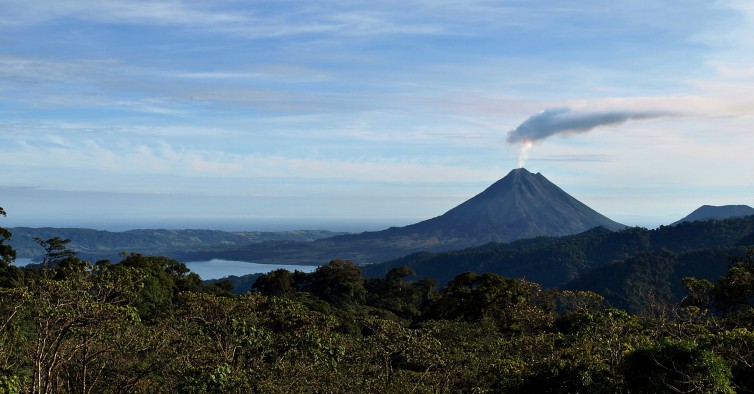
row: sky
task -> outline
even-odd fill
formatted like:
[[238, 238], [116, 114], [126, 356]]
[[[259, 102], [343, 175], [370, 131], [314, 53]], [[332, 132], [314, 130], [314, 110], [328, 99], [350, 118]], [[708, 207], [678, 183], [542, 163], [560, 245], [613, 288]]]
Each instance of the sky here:
[[517, 1], [455, 0], [348, 1], [158, 0], [0, 0], [0, 205], [7, 213], [0, 226], [71, 226], [118, 230], [133, 228], [213, 228], [231, 230], [318, 228], [346, 231], [374, 230], [436, 217], [478, 193], [519, 165], [540, 173], [579, 200], [617, 222], [651, 228], [677, 220], [702, 205], [754, 204], [754, 2], [722, 0]]

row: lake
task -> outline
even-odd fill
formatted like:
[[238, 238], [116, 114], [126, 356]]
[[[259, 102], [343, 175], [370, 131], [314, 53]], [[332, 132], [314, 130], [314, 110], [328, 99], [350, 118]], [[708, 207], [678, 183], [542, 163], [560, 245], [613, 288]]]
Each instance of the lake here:
[[33, 262], [32, 259], [28, 258], [16, 258], [12, 265], [19, 266], [17, 267], [22, 267], [27, 265]]
[[[185, 262], [186, 266], [193, 272], [197, 273], [203, 280], [212, 279], [217, 279], [233, 275], [238, 276], [259, 273], [267, 273], [274, 270], [281, 269], [286, 269], [292, 272], [296, 270], [304, 272], [313, 272], [318, 266], [310, 265], [292, 265], [270, 264], [263, 264], [238, 261], [215, 259], [207, 261]], [[33, 261], [28, 258], [17, 258], [13, 265], [20, 266], [25, 266]]]
[[267, 273], [274, 270], [281, 269], [286, 269], [292, 272], [296, 270], [304, 272], [312, 272], [318, 267], [313, 265], [292, 265], [270, 264], [264, 264], [227, 260], [213, 259], [209, 261], [187, 262], [185, 264], [191, 271], [196, 273], [203, 279], [217, 279], [233, 275], [238, 276], [259, 273]]

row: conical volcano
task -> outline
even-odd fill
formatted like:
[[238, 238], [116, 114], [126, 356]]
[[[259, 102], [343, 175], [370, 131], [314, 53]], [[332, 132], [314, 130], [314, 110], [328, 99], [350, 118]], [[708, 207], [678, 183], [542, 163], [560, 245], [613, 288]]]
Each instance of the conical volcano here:
[[539, 173], [534, 174], [523, 168], [514, 170], [479, 194], [440, 216], [408, 226], [373, 232], [335, 237], [343, 241], [378, 239], [393, 246], [424, 247], [429, 250], [445, 249], [480, 245], [491, 241], [504, 242], [540, 236], [560, 236], [578, 233], [600, 226], [613, 230], [617, 230], [626, 227], [600, 214], [566, 193]]
[[605, 217], [569, 195], [540, 174], [533, 174], [523, 168], [514, 170], [479, 194], [440, 216], [404, 227], [395, 227], [380, 231], [343, 235], [306, 242], [264, 242], [220, 253], [216, 251], [188, 254], [187, 259], [200, 260], [212, 258], [278, 263], [285, 262], [309, 262], [324, 263], [333, 259], [348, 259], [363, 264], [382, 262], [420, 251], [434, 252], [456, 250], [485, 244], [491, 242], [508, 242], [520, 239], [541, 236], [560, 236], [580, 233], [595, 227], [601, 226], [611, 230], [617, 230], [626, 227]]

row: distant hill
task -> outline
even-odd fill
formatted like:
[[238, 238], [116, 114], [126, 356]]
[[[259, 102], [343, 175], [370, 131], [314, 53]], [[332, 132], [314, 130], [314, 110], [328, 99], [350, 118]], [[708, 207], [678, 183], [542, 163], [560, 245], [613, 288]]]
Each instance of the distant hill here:
[[93, 261], [101, 259], [119, 260], [119, 254], [123, 252], [134, 252], [144, 254], [164, 255], [171, 257], [191, 251], [202, 250], [214, 247], [221, 248], [235, 247], [268, 241], [311, 241], [321, 238], [342, 234], [323, 230], [304, 230], [273, 232], [262, 232], [254, 231], [232, 232], [209, 230], [157, 230], [147, 229], [116, 232], [77, 228], [39, 228], [17, 227], [8, 229], [13, 234], [9, 243], [17, 252], [18, 257], [29, 258], [37, 258], [43, 254], [42, 248], [34, 241], [34, 237], [45, 239], [56, 237], [72, 240], [68, 247], [77, 252], [80, 258]]
[[594, 269], [644, 253], [653, 253], [664, 249], [677, 254], [699, 249], [732, 248], [751, 245], [745, 244], [754, 235], [754, 216], [707, 222], [689, 222], [674, 226], [664, 226], [658, 229], [630, 228], [615, 232], [600, 227], [575, 235], [560, 237], [544, 237], [507, 243], [491, 243], [483, 246], [448, 252], [412, 254], [386, 263], [362, 267], [365, 276], [381, 277], [392, 268], [405, 265], [415, 270], [418, 278], [433, 278], [442, 284], [461, 273], [469, 271], [494, 273], [509, 277], [521, 277], [540, 283], [545, 287], [562, 286]]
[[701, 221], [713, 219], [718, 219], [716, 220], [754, 215], [754, 208], [746, 205], [727, 205], [719, 206], [703, 205], [685, 217], [671, 224], [673, 226], [685, 222]]
[[250, 261], [301, 262], [326, 262], [334, 258], [349, 259], [361, 264], [381, 262], [419, 251], [446, 251], [481, 245], [491, 242], [505, 242], [542, 236], [559, 236], [579, 233], [595, 227], [616, 230], [626, 227], [598, 213], [565, 192], [540, 174], [534, 174], [521, 167], [512, 171], [479, 194], [440, 216], [404, 227], [395, 227], [380, 231], [357, 234], [348, 234], [322, 239], [306, 244], [290, 242], [272, 242], [246, 246], [234, 249], [214, 250], [190, 254], [192, 259], [202, 259], [216, 257]]

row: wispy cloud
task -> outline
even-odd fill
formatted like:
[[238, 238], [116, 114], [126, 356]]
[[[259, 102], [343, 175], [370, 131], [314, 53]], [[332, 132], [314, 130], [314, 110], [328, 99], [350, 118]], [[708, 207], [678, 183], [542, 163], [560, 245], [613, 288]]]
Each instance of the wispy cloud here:
[[472, 179], [479, 176], [478, 170], [450, 165], [417, 163], [407, 160], [390, 159], [352, 160], [289, 157], [280, 155], [260, 154], [237, 154], [219, 151], [176, 148], [165, 142], [134, 144], [122, 141], [117, 147], [107, 147], [91, 138], [77, 143], [55, 135], [55, 138], [45, 138], [47, 144], [38, 140], [33, 143], [24, 142], [11, 148], [0, 149], [0, 162], [4, 165], [16, 165], [21, 162], [27, 167], [67, 169], [75, 173], [84, 174], [94, 169], [114, 174], [174, 175], [179, 176], [208, 176], [226, 178], [252, 178], [299, 177], [305, 179], [325, 179], [387, 181], [399, 179], [404, 182], [457, 181]]
[[181, 1], [153, 1], [135, 0], [131, 1], [105, 0], [94, 2], [82, 0], [71, 0], [66, 2], [50, 1], [39, 1], [18, 3], [13, 7], [9, 7], [4, 17], [0, 19], [0, 24], [15, 25], [26, 23], [42, 23], [53, 19], [64, 18], [93, 21], [105, 23], [152, 24], [163, 25], [185, 25], [202, 26], [226, 23], [232, 23], [243, 22], [245, 18], [234, 13], [220, 11], [201, 6], [197, 3]]
[[[237, 107], [274, 111], [312, 110], [347, 108], [349, 100], [327, 92], [314, 93], [307, 90], [306, 86], [299, 88], [295, 84], [305, 85], [327, 79], [323, 73], [316, 70], [297, 66], [264, 64], [251, 71], [240, 71], [231, 67], [226, 70], [192, 71], [152, 68], [111, 59], [95, 60], [57, 60], [0, 56], [0, 87], [13, 95], [3, 95], [0, 101], [24, 105], [28, 108], [52, 107], [102, 109], [138, 112], [149, 114], [177, 116], [212, 107], [222, 109]], [[320, 96], [318, 100], [313, 99], [314, 95]], [[352, 106], [356, 101], [350, 100]], [[249, 83], [238, 83], [245, 80]]]
[[235, 4], [227, 2], [166, 1], [162, 0], [151, 1], [137, 0], [130, 1], [106, 0], [94, 2], [79, 0], [64, 1], [42, 1], [18, 3], [8, 9], [4, 16], [0, 18], [0, 25], [15, 26], [44, 23], [53, 20], [66, 19], [102, 23], [199, 28], [209, 32], [219, 32], [257, 38], [312, 34], [334, 34], [352, 36], [368, 35], [419, 34], [433, 34], [443, 30], [437, 25], [422, 23], [420, 18], [408, 18], [406, 14], [396, 12], [394, 7], [377, 7], [373, 4], [366, 10], [343, 4], [330, 4], [326, 7], [299, 4], [293, 7], [282, 7], [258, 4]]
[[[68, 19], [87, 22], [201, 29], [208, 32], [229, 33], [253, 38], [307, 35], [367, 36], [408, 35], [412, 36], [458, 34], [481, 35], [502, 27], [530, 30], [557, 27], [561, 29], [583, 30], [588, 28], [573, 23], [574, 18], [581, 18], [585, 15], [597, 19], [609, 16], [628, 19], [640, 12], [646, 26], [669, 26], [668, 21], [660, 15], [654, 18], [647, 18], [645, 2], [633, 2], [628, 6], [615, 5], [616, 11], [586, 1], [565, 6], [530, 6], [526, 4], [504, 3], [484, 0], [452, 1], [363, 1], [312, 3], [297, 3], [286, 6], [254, 2], [170, 0], [103, 0], [99, 1], [73, 0], [61, 1], [41, 0], [15, 3], [5, 8], [0, 20], [0, 26], [25, 26]], [[610, 24], [605, 23], [598, 25], [605, 30], [614, 29]]]
[[559, 154], [555, 155], [537, 156], [536, 161], [568, 162], [597, 162], [602, 163], [615, 161], [615, 158], [609, 155], [589, 154]]
[[670, 113], [653, 112], [614, 111], [608, 112], [575, 112], [568, 108], [551, 108], [531, 116], [512, 131], [508, 132], [506, 140], [511, 143], [533, 142], [543, 140], [551, 136], [560, 134], [564, 135], [585, 133], [598, 127], [624, 123], [630, 120], [648, 119], [671, 115]]

